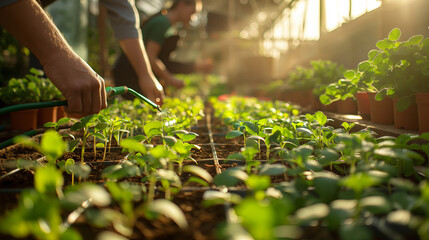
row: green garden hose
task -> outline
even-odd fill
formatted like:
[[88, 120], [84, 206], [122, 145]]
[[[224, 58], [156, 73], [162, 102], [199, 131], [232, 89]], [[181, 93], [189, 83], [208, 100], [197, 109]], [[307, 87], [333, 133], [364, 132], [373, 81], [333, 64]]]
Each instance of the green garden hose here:
[[[6, 107], [0, 109], [0, 115], [3, 114], [16, 111], [31, 109], [45, 108], [59, 106], [64, 106], [68, 105], [66, 100], [61, 100], [63, 101], [52, 101], [44, 102], [30, 103], [14, 105]], [[136, 97], [142, 100], [151, 106], [159, 111], [162, 111], [160, 107], [156, 104], [147, 98], [137, 92], [136, 91], [125, 86], [121, 86], [119, 87], [107, 87], [106, 90], [109, 99], [117, 95], [123, 94], [127, 92], [129, 92]]]

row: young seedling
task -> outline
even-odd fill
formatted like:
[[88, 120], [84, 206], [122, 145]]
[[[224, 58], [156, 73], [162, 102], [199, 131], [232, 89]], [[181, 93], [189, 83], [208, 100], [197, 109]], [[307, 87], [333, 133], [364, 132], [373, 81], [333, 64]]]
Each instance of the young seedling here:
[[84, 117], [74, 124], [71, 128], [72, 131], [77, 131], [82, 129], [83, 131], [82, 142], [81, 159], [81, 163], [84, 163], [84, 154], [87, 141], [88, 137], [92, 134], [90, 130], [90, 128], [94, 126], [96, 120], [95, 115], [90, 115], [85, 117]]

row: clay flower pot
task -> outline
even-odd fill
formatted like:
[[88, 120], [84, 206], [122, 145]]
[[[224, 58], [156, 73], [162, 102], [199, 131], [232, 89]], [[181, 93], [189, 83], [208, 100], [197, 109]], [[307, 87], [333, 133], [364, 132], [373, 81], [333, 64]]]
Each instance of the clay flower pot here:
[[23, 130], [27, 131], [28, 130], [32, 130], [37, 128], [38, 109], [27, 109], [29, 110], [24, 110], [12, 112], [10, 113], [11, 125], [12, 129], [15, 130]]
[[40, 108], [38, 112], [38, 117], [37, 124], [41, 126], [48, 122], [56, 122], [57, 120], [57, 108], [59, 107], [49, 107], [47, 108]]
[[389, 97], [385, 97], [382, 101], [378, 101], [374, 99], [376, 94], [375, 92], [370, 92], [368, 93], [370, 104], [370, 116], [371, 122], [375, 123], [384, 124], [393, 124], [394, 120], [393, 106], [393, 102], [391, 98]]
[[62, 118], [66, 117], [67, 115], [65, 111], [63, 106], [59, 106], [57, 109], [57, 115], [56, 119], [57, 121]]
[[313, 110], [320, 110], [322, 109], [322, 105], [320, 101], [318, 96], [313, 95], [311, 99], [312, 99], [311, 106]]
[[401, 112], [397, 111], [396, 105], [397, 99], [393, 99], [394, 105], [394, 124], [395, 128], [401, 129], [414, 130], [418, 130], [419, 128], [418, 114], [417, 105], [416, 103], [412, 103], [408, 108]]
[[370, 118], [370, 104], [369, 99], [368, 92], [357, 92], [355, 95], [357, 101], [358, 111], [359, 115], [363, 118], [361, 119], [369, 120]]
[[333, 113], [337, 112], [337, 106], [338, 102], [333, 102], [327, 105], [325, 105], [321, 104], [321, 109], [322, 111], [335, 112]]
[[296, 99], [298, 104], [303, 107], [308, 106], [312, 103], [312, 98], [313, 94], [312, 90], [298, 90], [296, 94], [297, 94]]
[[337, 113], [344, 114], [357, 114], [357, 110], [358, 112], [356, 101], [352, 98], [348, 98], [345, 100], [341, 100], [337, 102]]
[[416, 93], [416, 102], [418, 106], [418, 114], [419, 128], [419, 132], [421, 133], [425, 132], [429, 132], [429, 93]]

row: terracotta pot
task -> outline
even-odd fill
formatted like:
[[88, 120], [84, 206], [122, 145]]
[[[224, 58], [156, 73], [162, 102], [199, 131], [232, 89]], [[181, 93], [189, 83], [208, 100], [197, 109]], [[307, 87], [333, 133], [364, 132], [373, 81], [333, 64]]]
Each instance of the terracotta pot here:
[[357, 92], [355, 95], [357, 101], [358, 111], [359, 115], [363, 118], [361, 119], [369, 120], [370, 118], [370, 104], [368, 94], [368, 92]]
[[40, 108], [38, 112], [38, 122], [37, 120], [38, 125], [43, 126], [45, 123], [50, 122], [56, 122], [57, 120], [57, 108], [59, 107], [49, 107], [47, 108]]
[[36, 129], [37, 125], [38, 109], [27, 109], [29, 110], [24, 110], [12, 112], [10, 114], [11, 122], [11, 126], [13, 130], [29, 130]]
[[321, 104], [321, 109], [322, 111], [335, 112], [333, 113], [337, 112], [337, 106], [338, 102], [333, 102], [327, 105], [325, 105]]
[[301, 97], [302, 101], [302, 106], [310, 106], [312, 103], [313, 90], [311, 89], [307, 89], [309, 90], [303, 90], [302, 93]]
[[313, 110], [320, 110], [322, 109], [322, 105], [320, 101], [318, 96], [313, 95], [311, 99], [312, 99], [312, 101], [311, 105]]
[[418, 114], [417, 105], [416, 103], [412, 103], [408, 108], [401, 112], [397, 111], [396, 105], [397, 99], [393, 99], [394, 105], [394, 124], [395, 128], [401, 129], [414, 130], [418, 130], [419, 128]]
[[357, 114], [358, 109], [357, 108], [356, 100], [355, 100], [352, 98], [348, 98], [345, 100], [341, 100], [337, 102], [337, 113], [344, 114]]
[[67, 115], [64, 109], [64, 106], [59, 106], [57, 109], [57, 115], [56, 119], [57, 121], [62, 118], [67, 117]]
[[378, 101], [374, 99], [376, 94], [375, 92], [370, 92], [368, 93], [370, 104], [370, 118], [373, 123], [386, 124], [393, 124], [394, 120], [393, 106], [393, 102], [391, 98], [386, 96], [382, 101]]
[[419, 128], [419, 132], [421, 133], [425, 132], [429, 132], [429, 93], [416, 93], [416, 102], [418, 106], [418, 110]]

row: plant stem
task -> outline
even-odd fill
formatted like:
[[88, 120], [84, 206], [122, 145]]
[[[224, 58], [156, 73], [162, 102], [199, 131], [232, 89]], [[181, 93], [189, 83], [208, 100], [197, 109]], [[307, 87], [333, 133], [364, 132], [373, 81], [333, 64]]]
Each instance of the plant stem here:
[[148, 194], [147, 203], [149, 203], [153, 202], [155, 193], [155, 189], [156, 179], [154, 176], [151, 176], [149, 181], [150, 181], [149, 189]]

